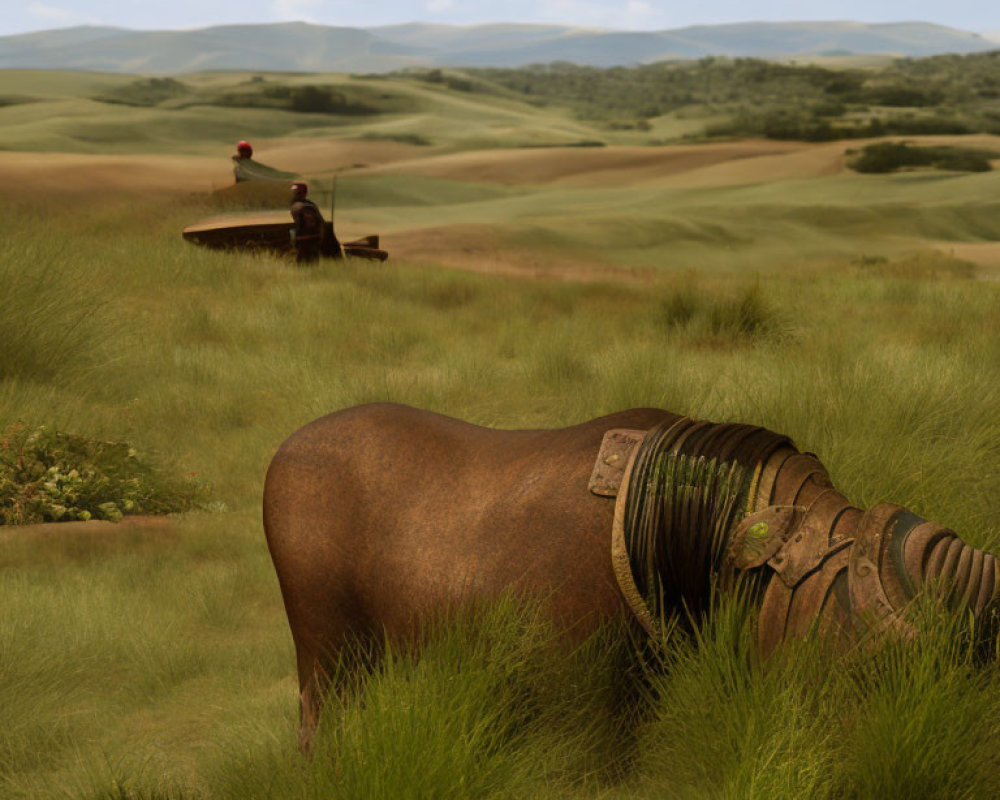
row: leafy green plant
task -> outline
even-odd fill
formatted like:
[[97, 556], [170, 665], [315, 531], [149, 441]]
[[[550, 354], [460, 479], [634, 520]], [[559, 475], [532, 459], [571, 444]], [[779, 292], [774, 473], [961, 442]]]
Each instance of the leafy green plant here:
[[904, 142], [881, 142], [866, 146], [849, 163], [850, 167], [859, 173], [885, 173], [908, 167], [927, 167], [955, 171], [984, 172], [992, 170], [990, 160], [995, 154], [976, 149], [941, 146], [935, 147], [916, 147]]
[[41, 522], [99, 519], [118, 521], [126, 514], [154, 514], [188, 510], [207, 501], [209, 486], [194, 480], [192, 474], [178, 479], [162, 473], [140, 458], [134, 449], [124, 442], [108, 442], [55, 431], [44, 425], [35, 429], [19, 424], [8, 428], [0, 439], [0, 524], [27, 524]]

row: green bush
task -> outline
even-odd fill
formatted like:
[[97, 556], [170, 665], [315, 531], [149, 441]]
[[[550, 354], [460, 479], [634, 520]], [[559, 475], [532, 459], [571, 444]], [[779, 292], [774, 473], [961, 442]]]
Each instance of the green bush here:
[[964, 148], [943, 147], [915, 147], [903, 142], [883, 142], [866, 146], [848, 165], [856, 171], [863, 173], [886, 173], [907, 167], [931, 167], [945, 170], [977, 172], [991, 171], [989, 159], [993, 154], [982, 151]]
[[187, 510], [204, 504], [208, 496], [208, 485], [193, 481], [193, 476], [177, 478], [162, 473], [140, 459], [134, 449], [124, 442], [107, 442], [54, 431], [44, 425], [34, 430], [19, 424], [5, 431], [0, 439], [0, 524], [28, 524], [40, 522], [100, 519], [119, 521], [125, 514], [157, 514]]
[[364, 140], [377, 141], [390, 141], [417, 146], [427, 146], [431, 145], [431, 141], [422, 135], [415, 133], [387, 133], [372, 131], [367, 131], [359, 137]]
[[100, 102], [141, 107], [151, 107], [156, 106], [165, 101], [181, 97], [190, 93], [190, 87], [172, 78], [162, 78], [152, 77], [139, 79], [133, 82], [104, 95], [94, 97], [93, 99]]
[[227, 92], [212, 98], [212, 104], [228, 107], [241, 108], [267, 108], [292, 111], [299, 113], [313, 113], [357, 115], [379, 114], [379, 109], [356, 98], [349, 97], [344, 93], [332, 87], [309, 84], [300, 86], [292, 86], [257, 82], [245, 91]]

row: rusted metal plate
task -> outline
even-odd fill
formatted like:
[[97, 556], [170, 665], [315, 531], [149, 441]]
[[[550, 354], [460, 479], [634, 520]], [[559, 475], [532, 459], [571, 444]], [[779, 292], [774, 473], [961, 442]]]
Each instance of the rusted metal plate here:
[[826, 557], [819, 568], [810, 574], [795, 588], [786, 619], [786, 627], [784, 633], [785, 637], [801, 637], [806, 636], [817, 630], [823, 622], [824, 610], [830, 613], [837, 610], [836, 604], [831, 605], [828, 601], [834, 589], [834, 585], [841, 572], [846, 576], [849, 563], [849, 552], [844, 548]]
[[789, 445], [781, 448], [772, 455], [763, 466], [755, 498], [755, 510], [759, 511], [771, 505], [777, 476], [785, 462], [791, 457], [797, 455], [797, 451]]
[[645, 435], [646, 431], [627, 429], [613, 429], [606, 432], [588, 484], [589, 490], [596, 495], [610, 497], [617, 496], [628, 461], [635, 448]]
[[740, 570], [751, 569], [762, 566], [766, 562], [781, 548], [797, 524], [799, 516], [795, 507], [789, 506], [780, 507], [772, 506], [749, 515], [742, 520], [735, 530], [729, 556], [733, 568]]
[[832, 485], [825, 467], [811, 454], [799, 453], [784, 460], [773, 481], [772, 503], [776, 505], [802, 505], [806, 502], [799, 499], [808, 483], [815, 487], [828, 487]]
[[848, 575], [851, 602], [853, 611], [868, 627], [868, 632], [874, 634], [897, 624], [895, 611], [885, 592], [877, 563], [881, 560], [884, 536], [892, 518], [905, 508], [892, 504], [879, 504], [868, 510], [860, 523], [854, 545], [851, 549]]
[[843, 495], [835, 490], [829, 489], [820, 494], [806, 511], [798, 528], [780, 551], [771, 558], [768, 563], [788, 586], [793, 587], [807, 574], [817, 567], [830, 552], [847, 547], [852, 540], [845, 540], [836, 545], [831, 545], [831, 532], [840, 513], [852, 507]]
[[765, 658], [772, 653], [783, 640], [787, 622], [788, 614], [794, 591], [781, 581], [772, 578], [769, 582], [763, 598], [756, 631], [757, 644], [761, 655]]

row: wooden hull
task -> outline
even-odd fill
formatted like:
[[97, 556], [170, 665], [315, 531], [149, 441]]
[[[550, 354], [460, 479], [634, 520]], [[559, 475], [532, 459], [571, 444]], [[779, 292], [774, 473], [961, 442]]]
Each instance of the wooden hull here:
[[[261, 250], [284, 253], [292, 250], [292, 222], [284, 211], [249, 215], [210, 218], [184, 228], [182, 236], [188, 241], [215, 249]], [[379, 236], [371, 235], [357, 240], [341, 243], [342, 249], [346, 255], [374, 260], [385, 261], [389, 253], [379, 248]]]

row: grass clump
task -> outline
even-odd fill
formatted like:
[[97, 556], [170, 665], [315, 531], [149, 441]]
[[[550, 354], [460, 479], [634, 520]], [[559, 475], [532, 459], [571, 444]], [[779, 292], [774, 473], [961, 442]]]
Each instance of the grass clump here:
[[106, 103], [140, 107], [155, 107], [166, 101], [183, 97], [191, 93], [191, 88], [183, 83], [172, 78], [166, 77], [150, 77], [136, 80], [124, 86], [117, 87], [107, 93], [93, 97], [96, 101]]
[[0, 524], [26, 524], [42, 522], [99, 519], [118, 521], [126, 514], [152, 514], [184, 511], [205, 504], [209, 486], [193, 481], [191, 477], [175, 478], [142, 461], [134, 449], [124, 442], [106, 442], [52, 430], [45, 426], [32, 430], [22, 424], [7, 429], [0, 440]]
[[692, 285], [686, 285], [671, 291], [660, 301], [658, 322], [669, 331], [682, 331], [696, 341], [707, 344], [718, 343], [744, 343], [751, 344], [770, 339], [781, 339], [785, 332], [785, 326], [778, 311], [766, 297], [759, 284], [754, 283], [733, 294], [716, 295]]
[[39, 100], [38, 99], [27, 95], [0, 95], [0, 108], [36, 102]]
[[837, 783], [830, 780], [836, 760], [836, 725], [832, 724], [831, 684], [819, 642], [796, 643], [763, 664], [756, 653], [750, 607], [745, 597], [714, 596], [710, 613], [691, 635], [682, 636], [678, 627], [660, 650], [660, 670], [650, 676], [650, 712], [648, 721], [642, 728], [637, 749], [643, 796], [708, 797], [741, 798], [837, 798]]
[[370, 648], [357, 642], [337, 669], [341, 689], [325, 708], [307, 766], [248, 754], [223, 765], [214, 781], [214, 798], [300, 797], [393, 798], [507, 798], [567, 795], [569, 788], [611, 780], [620, 766], [622, 750], [614, 746], [623, 720], [622, 686], [638, 676], [620, 670], [628, 641], [621, 629], [607, 627], [570, 654], [537, 605], [507, 597], [494, 604], [476, 604], [432, 622], [408, 643], [381, 643], [379, 664], [371, 670], [351, 671], [351, 666], [370, 659]]
[[360, 136], [361, 140], [372, 141], [389, 141], [418, 146], [428, 146], [432, 144], [426, 137], [416, 133], [390, 133], [374, 131], [367, 131]]
[[835, 718], [841, 728], [839, 770], [842, 784], [850, 787], [847, 797], [931, 797], [954, 798], [998, 796], [1000, 784], [996, 768], [995, 742], [1000, 730], [997, 718], [996, 630], [994, 620], [977, 620], [945, 612], [930, 593], [918, 597], [906, 614], [916, 633], [914, 637], [889, 636], [874, 646], [842, 658], [838, 665], [844, 703]]
[[990, 159], [995, 158], [997, 154], [973, 148], [941, 146], [931, 147], [916, 147], [904, 142], [881, 142], [865, 146], [849, 163], [849, 167], [860, 173], [876, 174], [893, 172], [901, 169], [925, 167], [949, 171], [972, 172], [987, 172], [992, 170]]
[[936, 250], [922, 250], [906, 255], [893, 258], [882, 256], [861, 255], [852, 259], [852, 265], [864, 274], [882, 278], [893, 278], [910, 280], [959, 279], [971, 279], [975, 277], [976, 267], [970, 262]]
[[0, 249], [0, 378], [40, 382], [55, 381], [65, 383], [79, 376], [89, 375], [95, 368], [107, 362], [106, 348], [121, 331], [121, 324], [104, 313], [112, 293], [72, 258], [67, 248], [24, 245], [12, 236]]

